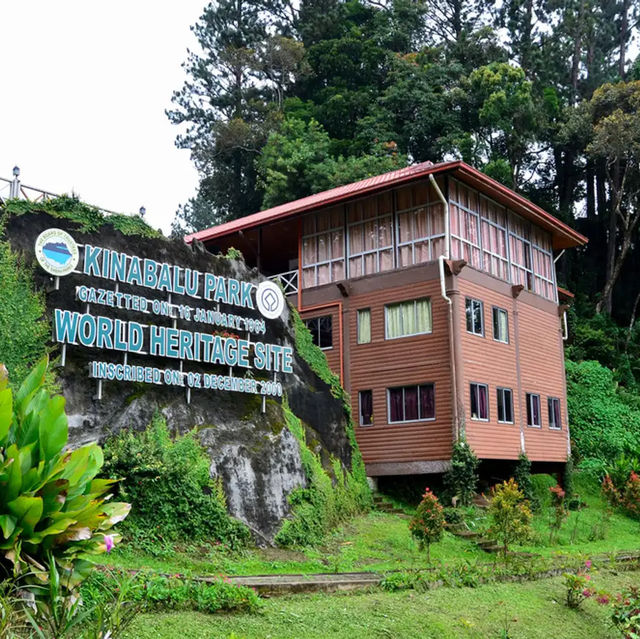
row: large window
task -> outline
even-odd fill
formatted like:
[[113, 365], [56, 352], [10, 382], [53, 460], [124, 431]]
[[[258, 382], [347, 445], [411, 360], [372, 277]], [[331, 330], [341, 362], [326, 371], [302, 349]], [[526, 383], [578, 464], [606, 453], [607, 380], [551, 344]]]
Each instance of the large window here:
[[368, 309], [359, 309], [357, 312], [357, 343], [360, 344], [371, 343], [371, 311]]
[[527, 425], [534, 427], [541, 427], [541, 421], [540, 398], [538, 394], [528, 393], [526, 394], [527, 416]]
[[494, 340], [505, 343], [509, 343], [508, 314], [506, 310], [497, 307], [493, 307], [493, 334]]
[[444, 252], [444, 220], [441, 203], [437, 203], [397, 212], [397, 230], [398, 262], [399, 267], [435, 260]]
[[465, 302], [466, 318], [466, 326], [468, 332], [476, 335], [483, 336], [484, 334], [484, 326], [483, 305], [482, 301], [470, 298], [466, 298]]
[[366, 198], [348, 205], [348, 261], [349, 277], [353, 278], [373, 273], [394, 269], [394, 254], [392, 197], [390, 192], [374, 198]]
[[319, 213], [310, 214], [304, 217], [303, 222], [302, 253], [302, 268], [303, 286], [307, 288], [345, 279], [344, 234], [344, 212], [340, 207]]
[[513, 397], [512, 390], [508, 388], [497, 388], [497, 400], [498, 422], [503, 423], [513, 423]]
[[561, 429], [561, 417], [560, 400], [557, 398], [548, 397], [548, 408], [549, 428], [556, 429]]
[[313, 343], [322, 349], [332, 348], [332, 316], [329, 315], [306, 320], [305, 323], [312, 334]]
[[488, 392], [488, 387], [486, 384], [470, 383], [470, 390], [471, 418], [475, 420], [481, 420], [485, 421], [489, 419]]
[[434, 384], [429, 383], [420, 385], [391, 388], [387, 390], [388, 398], [388, 417], [389, 423], [393, 423], [431, 420], [435, 419], [435, 397]]
[[478, 193], [453, 180], [450, 184], [450, 214], [452, 255], [458, 258], [463, 259], [471, 266], [478, 269], [482, 269], [482, 252], [480, 242], [480, 218], [478, 208]]
[[361, 427], [373, 425], [373, 411], [372, 390], [364, 390], [358, 392], [359, 404], [359, 423]]
[[385, 306], [385, 339], [392, 339], [420, 334], [430, 333], [432, 329], [432, 324], [431, 303], [429, 298], [422, 298]]
[[511, 261], [511, 281], [515, 284], [523, 285], [526, 290], [533, 290], [533, 277], [530, 234], [530, 225], [523, 220], [513, 217], [510, 220], [509, 244]]

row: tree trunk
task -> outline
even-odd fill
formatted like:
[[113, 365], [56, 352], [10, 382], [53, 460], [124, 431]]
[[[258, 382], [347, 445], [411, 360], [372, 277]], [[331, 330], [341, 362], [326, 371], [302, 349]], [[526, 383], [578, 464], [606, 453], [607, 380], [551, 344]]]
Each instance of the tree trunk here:
[[621, 17], [620, 38], [619, 43], [620, 51], [618, 69], [620, 78], [623, 82], [625, 78], [626, 51], [628, 34], [628, 20], [629, 0], [623, 0], [622, 4], [621, 13], [622, 13]]
[[585, 173], [586, 189], [586, 211], [588, 220], [593, 221], [596, 216], [595, 187], [594, 183], [595, 181], [595, 174], [593, 162], [590, 158], [586, 163]]
[[629, 351], [628, 350], [634, 325], [636, 320], [637, 312], [638, 305], [640, 301], [640, 289], [635, 298], [634, 303], [632, 309], [628, 331], [625, 344], [625, 352]]

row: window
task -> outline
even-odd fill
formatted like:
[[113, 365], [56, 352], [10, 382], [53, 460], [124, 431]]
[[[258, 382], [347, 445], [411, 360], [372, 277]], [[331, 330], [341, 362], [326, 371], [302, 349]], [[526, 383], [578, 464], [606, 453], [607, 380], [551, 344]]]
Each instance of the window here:
[[527, 415], [527, 426], [540, 427], [541, 425], [540, 396], [538, 394], [526, 393]]
[[401, 267], [425, 262], [436, 259], [444, 251], [444, 217], [441, 203], [437, 203], [397, 212], [397, 225], [396, 229], [397, 241], [397, 265]]
[[494, 340], [505, 343], [509, 343], [508, 320], [508, 314], [506, 310], [497, 307], [493, 307], [493, 334]]
[[302, 267], [303, 287], [308, 288], [345, 279], [345, 261], [344, 214], [342, 208], [335, 208], [324, 212], [309, 214], [303, 220], [302, 257]]
[[417, 386], [411, 386], [392, 388], [388, 389], [388, 417], [389, 423], [432, 420], [435, 419], [435, 397], [434, 384], [430, 383]]
[[470, 385], [471, 411], [471, 418], [475, 420], [489, 420], [488, 394], [488, 386], [484, 384], [472, 383]]
[[466, 306], [466, 321], [467, 331], [475, 335], [484, 336], [483, 307], [482, 301], [470, 298], [466, 298], [465, 302]]
[[507, 388], [497, 388], [497, 400], [498, 422], [503, 423], [513, 423], [513, 401], [512, 390]]
[[359, 421], [361, 427], [373, 425], [373, 413], [372, 390], [363, 390], [358, 393], [359, 401], [359, 410], [360, 419]]
[[323, 316], [307, 320], [305, 322], [312, 335], [313, 343], [322, 349], [332, 348], [332, 316]]
[[561, 417], [560, 400], [557, 398], [548, 397], [548, 406], [549, 428], [556, 429], [560, 429], [562, 425], [561, 422]]
[[361, 309], [357, 311], [357, 344], [371, 343], [371, 314], [370, 309]]
[[432, 329], [432, 320], [430, 299], [426, 298], [422, 298], [385, 306], [385, 339], [391, 339], [413, 335], [430, 333]]

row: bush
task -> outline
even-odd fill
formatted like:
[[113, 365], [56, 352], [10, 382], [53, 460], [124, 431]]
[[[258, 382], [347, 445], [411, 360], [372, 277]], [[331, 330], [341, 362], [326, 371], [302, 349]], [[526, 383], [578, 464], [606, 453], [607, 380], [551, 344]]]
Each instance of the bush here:
[[517, 483], [512, 478], [492, 488], [490, 505], [488, 511], [491, 521], [488, 533], [499, 542], [502, 547], [502, 555], [506, 557], [509, 545], [515, 542], [524, 541], [530, 537], [531, 533], [530, 523], [532, 516], [528, 503], [524, 499], [524, 495], [519, 489]]
[[615, 626], [622, 634], [625, 638], [634, 639], [640, 636], [640, 588], [636, 587], [631, 587], [628, 591], [618, 594], [613, 601], [613, 605], [612, 620]]
[[121, 477], [120, 494], [133, 504], [133, 513], [126, 523], [126, 528], [131, 532], [135, 544], [152, 553], [156, 552], [168, 542], [179, 540], [216, 540], [234, 547], [247, 543], [250, 538], [249, 529], [227, 515], [225, 498], [220, 483], [211, 479], [209, 473], [210, 459], [192, 432], [172, 439], [164, 419], [156, 417], [144, 432], [124, 430], [105, 442], [105, 471], [112, 477]]
[[456, 526], [464, 523], [465, 519], [463, 510], [459, 508], [451, 507], [444, 507], [443, 512], [444, 519], [447, 524], [451, 526]]
[[638, 456], [640, 452], [640, 410], [630, 404], [616, 386], [613, 372], [595, 361], [585, 361], [578, 363], [566, 361], [568, 410], [571, 417], [571, 433], [575, 453], [580, 459], [593, 458], [607, 462], [624, 455]]
[[32, 370], [15, 395], [9, 387], [6, 369], [0, 364], [0, 564], [6, 576], [23, 577], [26, 583], [31, 585], [36, 596], [40, 594], [38, 587], [51, 582], [50, 574], [58, 574], [66, 595], [89, 574], [94, 556], [111, 549], [120, 536], [111, 533], [112, 526], [126, 518], [130, 504], [107, 502], [107, 492], [115, 481], [95, 478], [103, 465], [103, 452], [97, 444], [91, 444], [70, 452], [66, 450], [68, 429], [64, 398], [52, 395], [43, 387], [49, 361], [45, 358]]
[[409, 524], [409, 529], [413, 537], [418, 540], [422, 549], [426, 547], [427, 553], [427, 561], [430, 562], [430, 544], [441, 539], [444, 528], [444, 521], [443, 509], [436, 496], [431, 492], [429, 488], [426, 488], [422, 500], [418, 506], [416, 513]]
[[551, 506], [552, 497], [550, 489], [557, 485], [556, 479], [547, 474], [535, 474], [531, 476], [531, 484], [534, 504], [536, 508], [545, 510]]
[[565, 465], [563, 476], [563, 488], [565, 492], [565, 498], [569, 503], [574, 497], [574, 467], [573, 458], [569, 456]]
[[454, 443], [452, 453], [451, 462], [451, 466], [444, 476], [443, 480], [446, 488], [452, 498], [457, 497], [460, 505], [467, 506], [471, 504], [477, 488], [478, 478], [477, 469], [480, 462], [465, 440], [462, 439]]
[[576, 574], [568, 573], [563, 573], [564, 584], [566, 588], [566, 603], [569, 608], [574, 609], [578, 609], [586, 598], [592, 597], [596, 592], [594, 588], [589, 586], [590, 576], [581, 571]]

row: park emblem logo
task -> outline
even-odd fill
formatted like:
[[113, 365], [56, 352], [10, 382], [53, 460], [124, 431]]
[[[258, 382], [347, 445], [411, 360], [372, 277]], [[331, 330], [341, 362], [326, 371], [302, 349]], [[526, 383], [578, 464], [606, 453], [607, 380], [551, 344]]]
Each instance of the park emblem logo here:
[[285, 306], [285, 300], [282, 291], [278, 285], [271, 281], [264, 281], [258, 286], [256, 294], [256, 304], [261, 314], [268, 319], [275, 319], [281, 315]]
[[50, 274], [56, 276], [62, 276], [67, 275], [76, 269], [79, 259], [79, 252], [78, 247], [74, 239], [66, 232], [60, 229], [52, 228], [44, 231], [37, 237], [35, 244], [35, 251], [36, 257], [41, 267]]

